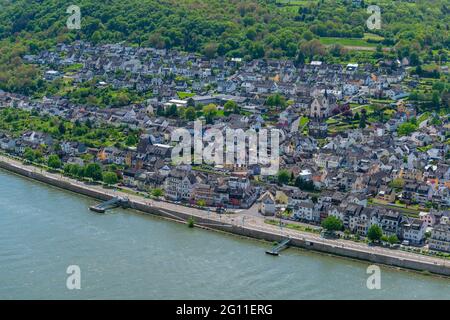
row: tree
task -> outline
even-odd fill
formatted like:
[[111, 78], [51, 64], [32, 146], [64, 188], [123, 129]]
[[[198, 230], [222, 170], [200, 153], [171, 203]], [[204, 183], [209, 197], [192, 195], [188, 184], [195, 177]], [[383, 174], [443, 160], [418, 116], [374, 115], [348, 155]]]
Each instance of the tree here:
[[299, 177], [296, 178], [295, 182], [295, 186], [299, 188], [300, 190], [309, 191], [314, 191], [315, 189], [315, 187], [313, 181], [309, 180], [306, 180], [299, 176]]
[[125, 143], [128, 146], [135, 146], [137, 144], [138, 140], [134, 135], [129, 135], [126, 140]]
[[201, 207], [205, 207], [206, 205], [206, 204], [205, 200], [198, 200], [197, 203], [197, 205]]
[[364, 129], [366, 126], [366, 121], [367, 117], [365, 110], [363, 110], [363, 112], [361, 112], [361, 115], [359, 123], [359, 128]]
[[168, 117], [172, 117], [177, 116], [178, 112], [177, 105], [175, 104], [173, 104], [168, 107], [170, 108], [167, 108], [165, 115]]
[[281, 184], [288, 184], [289, 182], [290, 176], [288, 171], [286, 170], [280, 170], [278, 174], [278, 182]]
[[163, 196], [164, 193], [162, 189], [158, 188], [154, 188], [156, 189], [153, 189], [151, 193], [153, 197], [157, 197], [156, 198]]
[[399, 241], [398, 237], [395, 235], [390, 235], [388, 238], [388, 242], [392, 245], [398, 243]]
[[314, 40], [308, 41], [301, 44], [299, 49], [302, 54], [307, 57], [311, 60], [314, 56], [321, 56], [325, 55], [326, 51], [325, 47], [319, 40], [315, 39]]
[[389, 186], [395, 189], [403, 189], [405, 183], [404, 179], [400, 178], [395, 178], [397, 179], [393, 179], [390, 183]]
[[226, 102], [224, 106], [224, 111], [226, 115], [228, 115], [232, 113], [237, 114], [239, 113], [239, 108], [236, 102], [231, 100], [230, 100]]
[[295, 63], [297, 67], [305, 64], [305, 56], [302, 52], [298, 52], [295, 62]]
[[195, 107], [195, 101], [191, 96], [189, 99], [188, 97], [187, 103], [187, 107]]
[[373, 224], [369, 229], [367, 235], [369, 240], [372, 241], [379, 241], [383, 235], [381, 228], [377, 225]]
[[25, 148], [24, 154], [24, 158], [28, 161], [32, 162], [35, 161], [36, 157], [35, 153], [32, 148], [26, 147], [28, 148]]
[[397, 130], [398, 134], [401, 136], [409, 135], [410, 134], [417, 130], [418, 126], [410, 122], [407, 122], [400, 124]]
[[63, 122], [60, 122], [59, 125], [58, 130], [61, 135], [64, 135], [66, 131], [66, 130], [65, 126]]
[[213, 123], [215, 116], [216, 118], [217, 112], [217, 107], [213, 104], [209, 104], [203, 107], [203, 113], [205, 117], [207, 123], [209, 124]]
[[277, 93], [268, 97], [266, 101], [266, 105], [273, 107], [279, 107], [283, 108], [286, 107], [287, 103], [285, 97], [284, 97]]
[[85, 176], [94, 180], [94, 181], [98, 181], [102, 180], [103, 176], [102, 173], [102, 169], [100, 165], [96, 163], [90, 163], [85, 167], [84, 174]]
[[103, 182], [107, 184], [108, 185], [115, 185], [118, 181], [117, 173], [108, 171], [103, 173]]
[[62, 165], [60, 158], [56, 155], [50, 155], [48, 158], [48, 166], [53, 169], [57, 169], [61, 167]]
[[322, 221], [321, 226], [325, 229], [330, 232], [338, 231], [342, 230], [343, 226], [343, 225], [342, 221], [338, 218], [334, 216], [328, 216], [327, 218]]
[[416, 66], [420, 64], [420, 60], [419, 56], [417, 52], [413, 52], [410, 54], [409, 61], [411, 66]]
[[184, 116], [186, 120], [192, 121], [196, 119], [196, 111], [194, 107], [189, 107], [185, 109]]
[[440, 108], [440, 97], [438, 92], [437, 91], [433, 91], [431, 105], [433, 109], [439, 110]]

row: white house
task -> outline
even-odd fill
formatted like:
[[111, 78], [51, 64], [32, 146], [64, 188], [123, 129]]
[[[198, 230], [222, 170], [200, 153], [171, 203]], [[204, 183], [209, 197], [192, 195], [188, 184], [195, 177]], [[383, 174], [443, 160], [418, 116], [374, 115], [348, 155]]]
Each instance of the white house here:
[[259, 200], [260, 202], [260, 206], [259, 210], [263, 216], [272, 216], [275, 214], [276, 210], [276, 201], [274, 196], [268, 191], [261, 196]]

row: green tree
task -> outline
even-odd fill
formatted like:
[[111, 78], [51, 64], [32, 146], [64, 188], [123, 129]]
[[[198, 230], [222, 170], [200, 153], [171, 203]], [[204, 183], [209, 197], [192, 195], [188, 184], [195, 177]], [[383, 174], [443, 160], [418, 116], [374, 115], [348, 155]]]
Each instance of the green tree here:
[[201, 207], [205, 207], [206, 205], [206, 204], [205, 200], [198, 200], [197, 203], [197, 205]]
[[329, 216], [323, 220], [321, 224], [322, 227], [329, 232], [339, 231], [343, 229], [343, 225], [342, 221], [338, 218], [334, 216]]
[[60, 122], [59, 125], [58, 130], [61, 135], [64, 135], [66, 131], [66, 129], [64, 123], [65, 122]]
[[399, 240], [397, 236], [395, 235], [391, 235], [388, 237], [388, 241], [391, 245], [396, 244], [400, 241]]
[[290, 175], [288, 171], [286, 170], [280, 170], [277, 177], [278, 177], [278, 182], [281, 184], [288, 184], [290, 179]]
[[178, 112], [177, 106], [174, 104], [173, 104], [167, 108], [165, 116], [166, 115], [168, 117], [173, 117], [177, 116]]
[[163, 196], [164, 192], [163, 190], [159, 188], [156, 188], [151, 191], [152, 196], [157, 198]]
[[24, 158], [28, 161], [32, 162], [35, 161], [36, 157], [35, 153], [32, 148], [26, 147], [28, 148], [25, 148], [24, 154]]
[[226, 102], [224, 106], [224, 111], [226, 115], [233, 114], [231, 113], [238, 114], [239, 112], [239, 108], [236, 102], [230, 100]]
[[314, 191], [315, 189], [315, 187], [313, 181], [309, 180], [308, 181], [299, 176], [295, 179], [295, 186], [299, 188], [300, 190], [309, 191]]
[[114, 184], [118, 183], [118, 178], [116, 173], [108, 171], [103, 173], [103, 182], [107, 184], [108, 185], [116, 185]]
[[403, 189], [405, 183], [404, 179], [400, 178], [396, 178], [392, 180], [389, 185], [391, 188], [398, 189]]
[[367, 127], [366, 126], [367, 116], [365, 111], [364, 109], [362, 113], [361, 111], [361, 116], [359, 120], [359, 128], [363, 129]]
[[209, 104], [203, 107], [203, 113], [205, 117], [207, 123], [210, 124], [214, 122], [214, 118], [216, 117], [217, 113], [217, 109], [216, 105], [212, 104]]
[[367, 235], [369, 240], [373, 242], [374, 241], [379, 241], [381, 238], [383, 234], [381, 229], [378, 225], [374, 224], [368, 230], [368, 231]]
[[189, 228], [194, 228], [195, 224], [194, 216], [193, 218], [192, 216], [188, 219], [187, 223]]
[[433, 91], [432, 96], [431, 107], [437, 110], [441, 109], [440, 108], [440, 97], [438, 92], [437, 91]]
[[192, 121], [196, 119], [196, 111], [194, 107], [189, 107], [185, 109], [184, 116], [186, 120]]
[[126, 140], [125, 143], [128, 146], [134, 146], [136, 145], [138, 141], [136, 137], [133, 135], [129, 135]]
[[94, 181], [98, 181], [102, 180], [103, 176], [102, 173], [102, 169], [100, 165], [96, 163], [89, 163], [85, 168], [84, 172], [86, 177], [93, 179]]
[[418, 129], [418, 126], [410, 122], [407, 122], [400, 124], [397, 130], [398, 134], [401, 136], [409, 135], [414, 132]]
[[47, 163], [50, 168], [55, 169], [61, 168], [62, 164], [61, 160], [60, 159], [57, 155], [51, 155], [48, 157], [48, 161]]

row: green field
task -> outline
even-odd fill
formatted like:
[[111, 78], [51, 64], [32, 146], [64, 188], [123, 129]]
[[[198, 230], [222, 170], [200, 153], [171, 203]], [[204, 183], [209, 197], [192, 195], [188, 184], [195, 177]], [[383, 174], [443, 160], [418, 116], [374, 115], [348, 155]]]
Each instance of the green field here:
[[339, 44], [346, 47], [361, 47], [374, 48], [378, 45], [375, 43], [371, 43], [367, 42], [364, 38], [346, 38], [326, 37], [322, 37], [319, 39], [322, 44], [326, 45], [330, 45]]

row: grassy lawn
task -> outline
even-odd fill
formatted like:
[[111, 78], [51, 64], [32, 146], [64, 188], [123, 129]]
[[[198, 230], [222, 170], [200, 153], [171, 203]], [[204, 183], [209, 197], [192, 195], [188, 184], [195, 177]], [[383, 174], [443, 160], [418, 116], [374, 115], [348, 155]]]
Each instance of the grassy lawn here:
[[68, 66], [63, 69], [63, 71], [67, 73], [68, 72], [76, 72], [83, 68], [83, 64], [81, 63], [76, 63], [78, 64], [73, 64]]
[[383, 41], [384, 39], [384, 37], [371, 33], [364, 33], [364, 37], [363, 39], [367, 40], [371, 39], [369, 40], [379, 41]]
[[423, 113], [417, 120], [419, 124], [420, 123], [426, 120], [430, 117], [430, 113], [428, 112]]
[[308, 124], [310, 120], [309, 119], [308, 117], [302, 117], [300, 120], [299, 124], [299, 128], [302, 128]]
[[181, 99], [185, 99], [195, 96], [195, 93], [181, 92], [177, 92], [178, 97]]
[[319, 39], [322, 44], [327, 45], [339, 44], [344, 46], [351, 47], [363, 47], [374, 48], [378, 45], [376, 43], [372, 43], [366, 42], [368, 41], [363, 38], [347, 38], [327, 37], [322, 37]]
[[[303, 232], [316, 233], [320, 233], [320, 229], [318, 227], [312, 226], [310, 227], [299, 224], [293, 223], [287, 223], [283, 220], [283, 227], [286, 228]], [[264, 222], [271, 225], [278, 226], [280, 225], [279, 220], [267, 219]]]
[[295, 5], [307, 5], [313, 2], [317, 2], [316, 1], [306, 0], [277, 0], [276, 3], [278, 4]]

